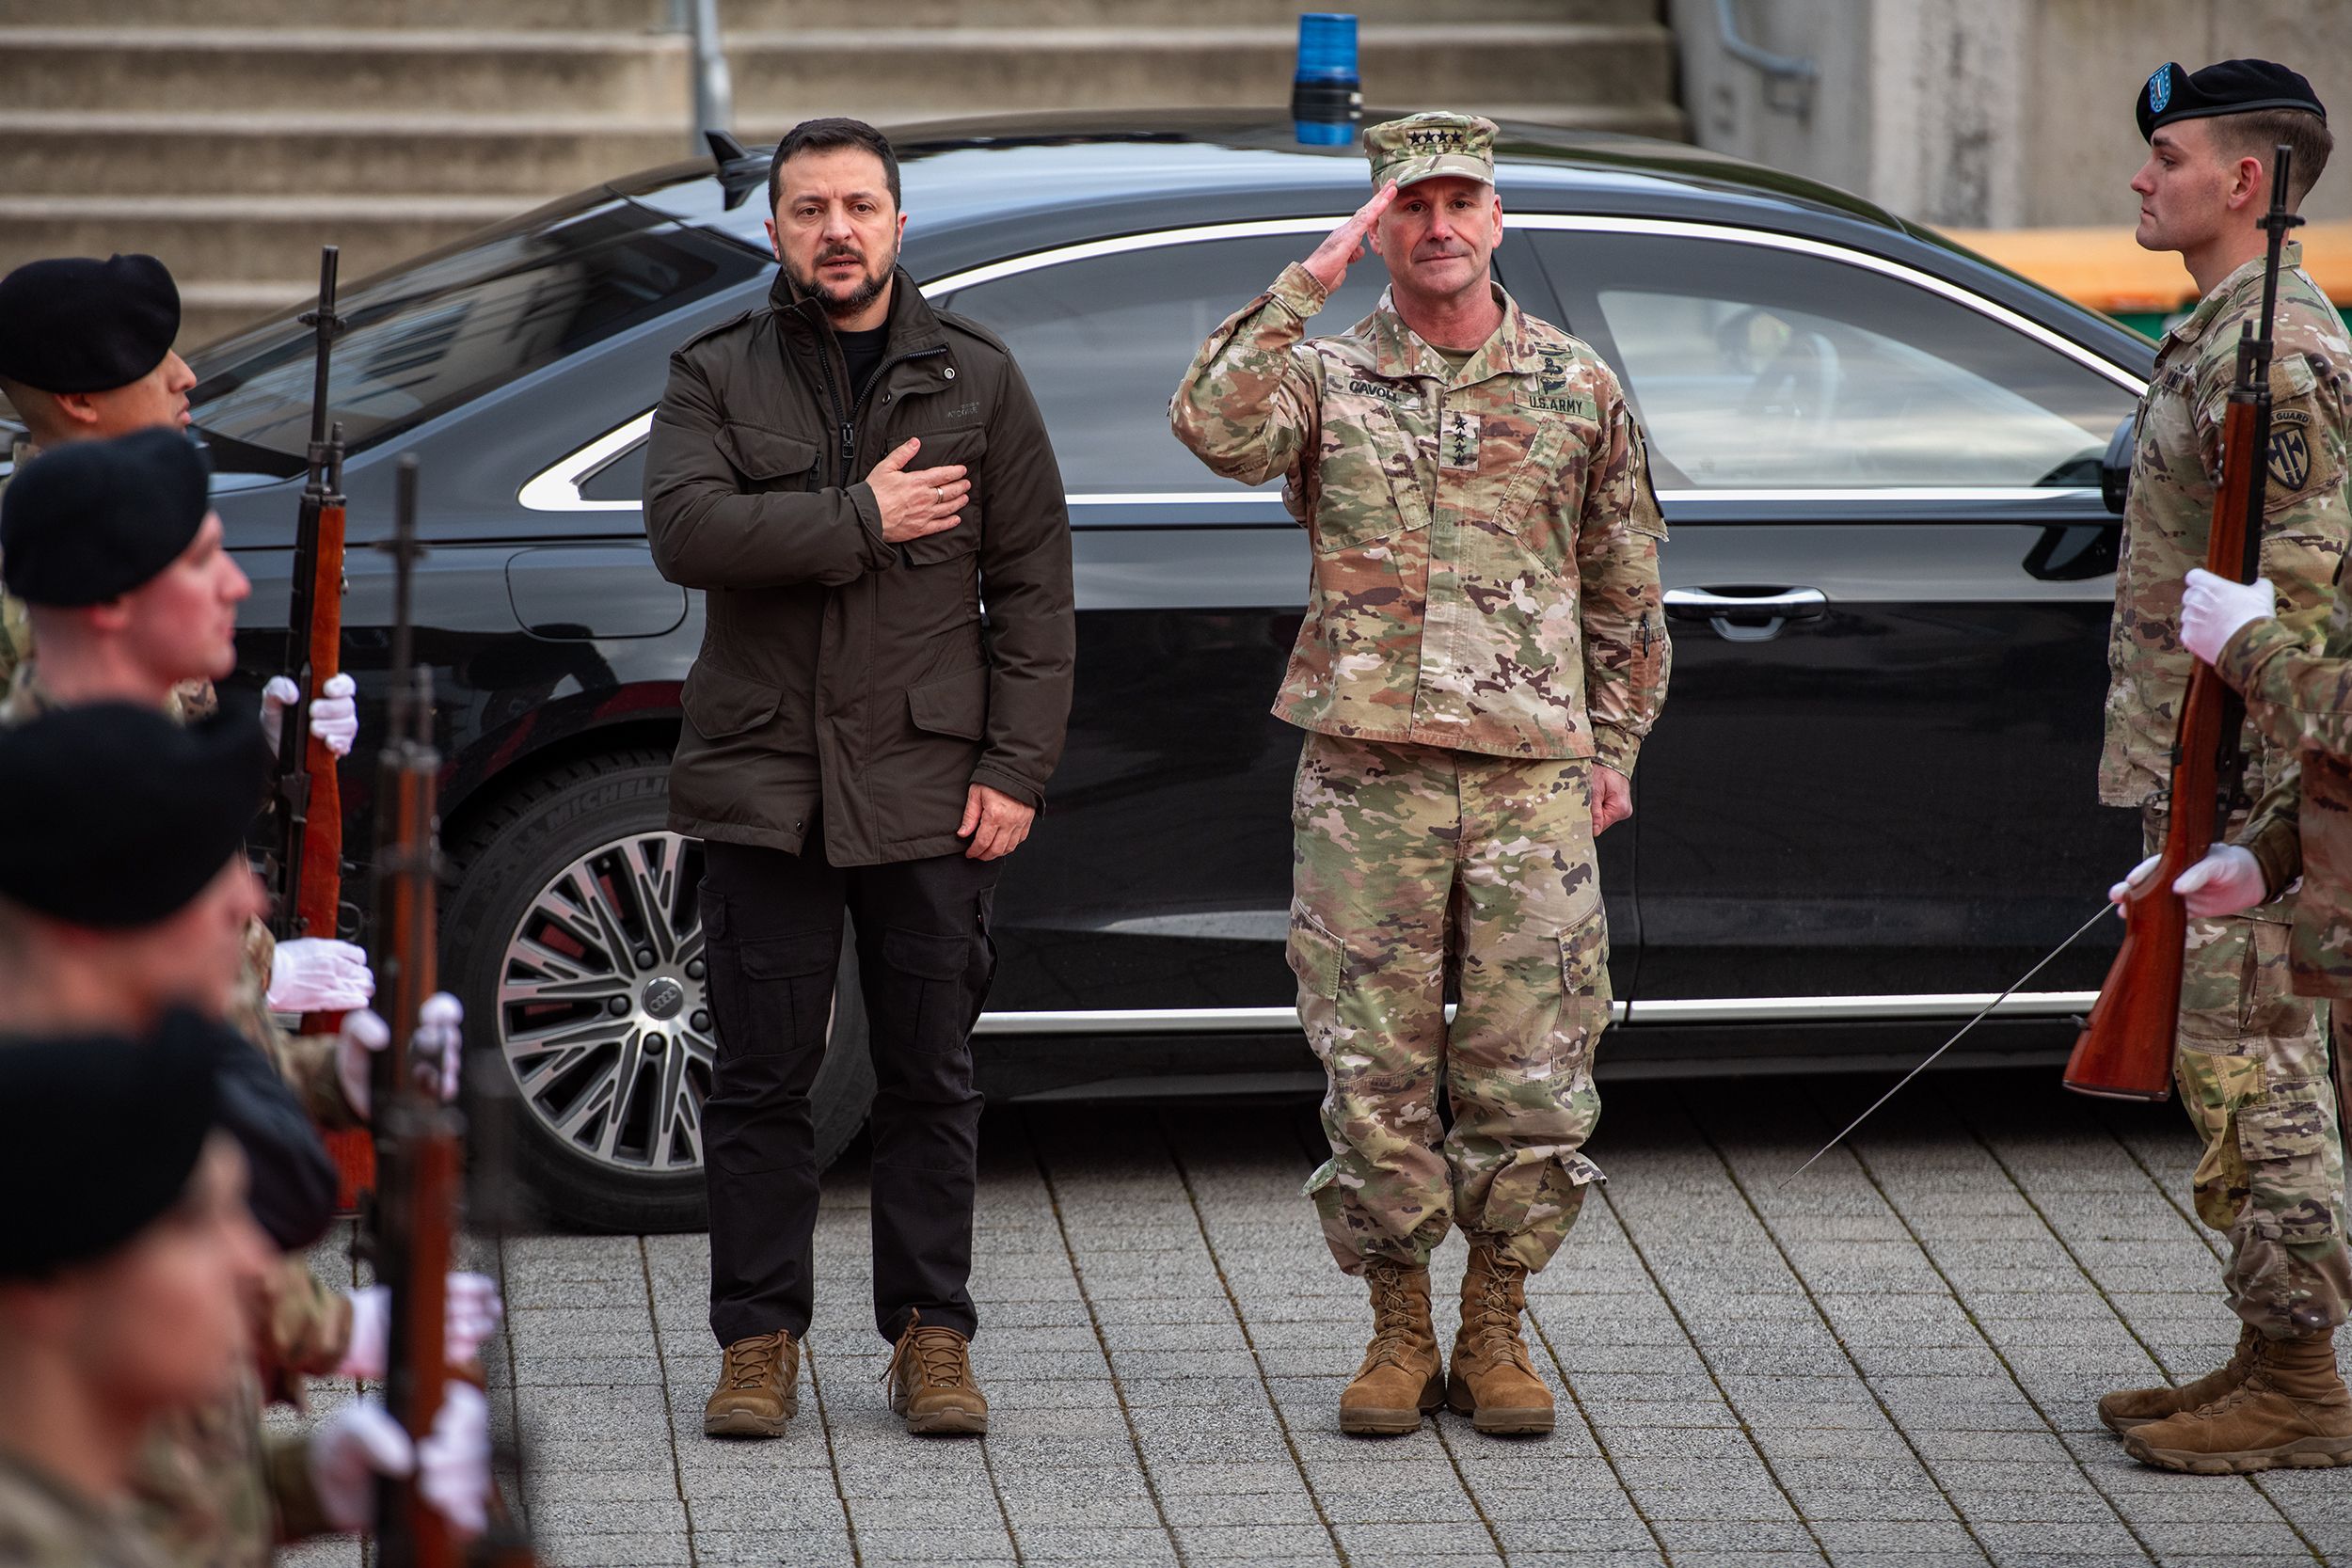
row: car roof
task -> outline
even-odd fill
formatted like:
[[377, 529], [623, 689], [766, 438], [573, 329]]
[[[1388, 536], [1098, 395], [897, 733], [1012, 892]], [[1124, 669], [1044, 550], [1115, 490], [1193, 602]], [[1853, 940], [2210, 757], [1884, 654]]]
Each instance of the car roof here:
[[[1164, 111], [1120, 119], [1093, 111], [984, 117], [885, 129], [899, 161], [911, 254], [958, 231], [1017, 223], [1041, 229], [1041, 243], [1057, 243], [1063, 230], [1106, 232], [1109, 207], [1147, 227], [1154, 208], [1195, 220], [1347, 212], [1369, 195], [1368, 170], [1355, 141], [1337, 147], [1301, 144], [1292, 121], [1257, 111]], [[1665, 213], [1801, 230], [1822, 221], [1903, 234], [1906, 227], [1885, 211], [1834, 187], [1691, 145], [1506, 119], [1499, 124], [1496, 174], [1506, 210]], [[723, 169], [713, 159], [665, 166], [611, 184], [614, 193], [765, 248], [766, 168], [772, 148], [760, 148]], [[1390, 117], [1390, 111], [1367, 110], [1366, 124]]]

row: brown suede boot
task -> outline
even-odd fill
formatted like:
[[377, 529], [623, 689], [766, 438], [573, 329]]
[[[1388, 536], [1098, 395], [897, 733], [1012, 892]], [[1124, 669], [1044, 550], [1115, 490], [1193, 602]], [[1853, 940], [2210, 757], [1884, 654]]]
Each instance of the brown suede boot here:
[[1496, 1434], [1544, 1434], [1554, 1430], [1554, 1405], [1550, 1391], [1535, 1374], [1518, 1327], [1528, 1270], [1488, 1239], [1473, 1238], [1462, 1289], [1462, 1316], [1447, 1381], [1447, 1403], [1454, 1412], [1471, 1416], [1477, 1431]]
[[1366, 1435], [1398, 1435], [1418, 1431], [1425, 1414], [1436, 1411], [1442, 1399], [1442, 1369], [1431, 1317], [1429, 1273], [1392, 1259], [1377, 1259], [1369, 1261], [1364, 1275], [1370, 1290], [1375, 1323], [1369, 1346], [1355, 1376], [1341, 1397], [1340, 1422], [1343, 1433]]
[[2278, 1467], [2327, 1467], [2352, 1464], [2352, 1400], [2338, 1371], [2331, 1334], [2294, 1339], [2261, 1339], [2244, 1384], [2210, 1405], [2130, 1430], [2122, 1437], [2127, 1450], [2143, 1464], [2197, 1474], [2244, 1473]]
[[704, 1428], [707, 1436], [771, 1438], [783, 1435], [788, 1418], [797, 1413], [797, 1370], [800, 1348], [788, 1331], [778, 1331], [740, 1339], [725, 1347], [718, 1386], [707, 1402]]
[[2119, 1435], [2137, 1426], [2148, 1424], [2212, 1403], [2242, 1385], [2251, 1366], [2259, 1336], [2250, 1325], [2245, 1325], [2233, 1354], [2222, 1367], [2184, 1386], [2119, 1390], [2101, 1397], [2096, 1407], [2101, 1420]]
[[973, 1377], [966, 1337], [945, 1326], [923, 1325], [915, 1313], [897, 1343], [887, 1370], [891, 1410], [902, 1418], [909, 1433], [922, 1434], [985, 1433], [988, 1428], [988, 1402]]

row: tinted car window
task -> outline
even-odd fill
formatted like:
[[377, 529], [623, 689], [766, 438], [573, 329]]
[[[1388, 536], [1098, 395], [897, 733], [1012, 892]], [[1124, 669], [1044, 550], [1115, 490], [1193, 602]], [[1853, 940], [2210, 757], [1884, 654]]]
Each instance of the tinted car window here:
[[[961, 290], [943, 303], [999, 335], [1010, 348], [1041, 405], [1067, 486], [1073, 494], [1227, 488], [1170, 436], [1166, 409], [1180, 379], [1210, 331], [1270, 285], [1285, 265], [1313, 248], [1312, 235], [1295, 234], [1204, 241], [1056, 264]], [[1388, 279], [1375, 257], [1355, 265], [1341, 291], [1311, 323], [1311, 331], [1341, 332], [1372, 311]]]
[[[338, 308], [349, 325], [335, 345], [333, 404], [353, 451], [364, 449], [514, 379], [692, 301], [759, 276], [768, 263], [739, 246], [692, 230], [673, 227], [637, 209], [610, 205], [565, 222], [511, 227], [346, 292]], [[272, 453], [299, 460], [308, 441], [313, 352], [310, 329], [281, 320], [224, 341], [200, 356], [191, 403], [194, 420], [219, 451], [266, 461]]]
[[2058, 351], [1962, 304], [1893, 277], [1818, 256], [1704, 238], [1549, 232], [1534, 236], [1556, 280], [1597, 310], [1665, 483], [1698, 487], [2016, 486], [2096, 484], [2100, 451], [2134, 401], [2122, 388]]

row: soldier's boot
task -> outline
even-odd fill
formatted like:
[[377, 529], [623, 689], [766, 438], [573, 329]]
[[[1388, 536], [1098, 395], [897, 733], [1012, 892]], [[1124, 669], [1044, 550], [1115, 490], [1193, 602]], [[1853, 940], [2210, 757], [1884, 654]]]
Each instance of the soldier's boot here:
[[771, 1438], [783, 1435], [788, 1419], [797, 1413], [797, 1371], [800, 1348], [789, 1332], [779, 1330], [734, 1341], [725, 1348], [718, 1386], [705, 1405], [704, 1432], [708, 1436]]
[[1470, 1415], [1478, 1431], [1497, 1434], [1543, 1434], [1554, 1430], [1554, 1402], [1550, 1391], [1535, 1374], [1519, 1329], [1528, 1270], [1488, 1239], [1473, 1238], [1462, 1289], [1461, 1319], [1447, 1380], [1447, 1403], [1456, 1413]]
[[2096, 1409], [2103, 1423], [2119, 1435], [2137, 1427], [2211, 1404], [2242, 1385], [2249, 1371], [2261, 1336], [2249, 1325], [2243, 1325], [2235, 1352], [2222, 1367], [2181, 1386], [2167, 1386], [2114, 1391], [2101, 1397]]
[[2337, 1369], [2332, 1334], [2294, 1339], [2262, 1339], [2244, 1383], [2211, 1404], [2127, 1431], [2122, 1438], [2127, 1451], [2144, 1464], [2197, 1474], [2244, 1473], [2280, 1467], [2326, 1467], [2352, 1464], [2352, 1399]]
[[1425, 1415], [1436, 1410], [1443, 1398], [1442, 1366], [1431, 1315], [1429, 1272], [1392, 1259], [1377, 1259], [1369, 1261], [1365, 1272], [1374, 1315], [1374, 1329], [1365, 1355], [1339, 1402], [1342, 1432], [1365, 1435], [1397, 1435], [1418, 1431]]
[[967, 1337], [946, 1327], [922, 1324], [916, 1312], [898, 1340], [886, 1372], [891, 1410], [902, 1419], [908, 1432], [918, 1434], [985, 1433], [988, 1429], [988, 1402], [972, 1373]]

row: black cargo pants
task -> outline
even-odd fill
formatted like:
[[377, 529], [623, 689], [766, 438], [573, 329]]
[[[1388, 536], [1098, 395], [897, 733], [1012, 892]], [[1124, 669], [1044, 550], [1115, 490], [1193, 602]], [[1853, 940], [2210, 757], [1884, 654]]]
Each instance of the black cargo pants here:
[[975, 1090], [969, 1037], [993, 973], [994, 950], [987, 930], [999, 863], [951, 856], [843, 869], [826, 863], [814, 822], [804, 853], [708, 842], [701, 892], [710, 1001], [719, 1037], [713, 1089], [703, 1113], [712, 1271], [709, 1323], [721, 1345], [782, 1328], [801, 1338], [812, 1319], [813, 1239], [819, 1188], [809, 1093], [826, 1047], [846, 909], [853, 923], [877, 1085], [872, 1110], [871, 1230], [876, 1325], [894, 1341], [914, 1315], [972, 1336], [977, 1321], [968, 1291], [981, 1095]]

